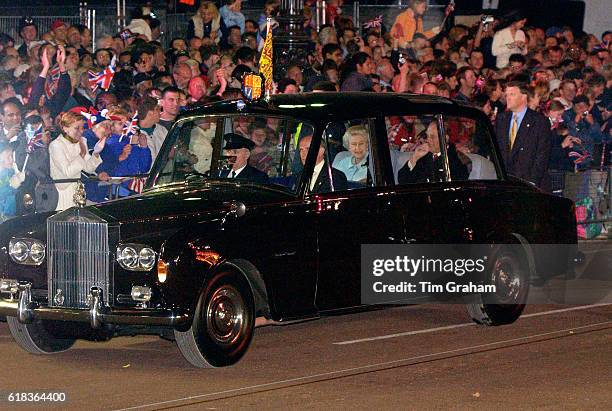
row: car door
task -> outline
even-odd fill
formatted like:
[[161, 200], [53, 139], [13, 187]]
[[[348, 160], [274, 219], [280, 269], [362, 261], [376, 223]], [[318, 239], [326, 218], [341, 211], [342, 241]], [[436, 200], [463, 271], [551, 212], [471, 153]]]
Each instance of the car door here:
[[[344, 170], [350, 159], [354, 152], [349, 149], [350, 143], [359, 140], [358, 131], [366, 130], [368, 143], [367, 175], [365, 183], [360, 184], [350, 179], [359, 177], [350, 170], [346, 170], [349, 178], [346, 188], [327, 192], [307, 194], [305, 198], [315, 216], [318, 239], [318, 274], [316, 304], [320, 311], [340, 309], [361, 305], [361, 245], [366, 244], [400, 244], [405, 242], [405, 236], [402, 211], [398, 208], [394, 188], [389, 182], [388, 157], [381, 157], [381, 147], [386, 151], [386, 141], [375, 138], [380, 134], [380, 123], [372, 119], [359, 119], [351, 122], [344, 122], [341, 128], [337, 122], [328, 124], [326, 131], [344, 129], [343, 147], [332, 157], [328, 156], [327, 165], [335, 166], [337, 170]], [[324, 132], [324, 139], [328, 147], [332, 146], [333, 135]]]
[[[462, 181], [458, 182], [453, 180], [449, 171], [448, 149], [440, 135], [446, 135], [442, 116], [435, 114], [401, 116], [410, 131], [404, 134], [406, 145], [401, 148], [407, 158], [395, 165], [397, 172], [398, 195], [405, 211], [404, 217], [408, 241], [412, 243], [456, 243], [462, 241], [469, 229], [466, 225], [465, 204], [465, 193], [463, 192]], [[413, 156], [418, 147], [426, 142], [430, 152], [425, 156], [415, 161]], [[429, 168], [427, 173], [423, 173], [423, 163], [428, 161], [436, 165]], [[386, 122], [389, 133], [396, 131], [388, 117]], [[402, 155], [392, 148], [392, 157]], [[453, 152], [450, 156], [454, 165], [457, 157]], [[438, 140], [437, 149], [431, 147], [434, 140]], [[407, 169], [411, 170], [412, 178], [407, 178]], [[439, 160], [432, 160], [434, 151]]]

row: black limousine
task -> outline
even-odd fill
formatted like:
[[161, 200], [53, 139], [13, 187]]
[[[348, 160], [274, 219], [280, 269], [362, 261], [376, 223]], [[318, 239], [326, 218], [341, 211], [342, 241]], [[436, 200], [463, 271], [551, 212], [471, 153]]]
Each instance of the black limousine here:
[[573, 202], [541, 192], [531, 184], [506, 175], [491, 126], [485, 115], [475, 108], [434, 96], [360, 93], [309, 93], [301, 95], [279, 95], [257, 102], [223, 101], [184, 112], [172, 127], [153, 166], [142, 194], [86, 207], [75, 207], [56, 213], [39, 213], [9, 220], [0, 226], [0, 315], [6, 316], [12, 337], [24, 349], [33, 354], [48, 354], [68, 350], [78, 338], [102, 340], [121, 335], [156, 333], [174, 338], [187, 361], [198, 367], [230, 366], [246, 353], [257, 323], [285, 324], [363, 308], [360, 292], [360, 253], [362, 244], [521, 244], [522, 253], [493, 246], [487, 282], [505, 284], [506, 293], [493, 300], [476, 299], [467, 304], [469, 316], [487, 326], [514, 322], [523, 311], [532, 276], [543, 278], [565, 272], [571, 258], [541, 262], [530, 248], [530, 244], [576, 244], [576, 229]]

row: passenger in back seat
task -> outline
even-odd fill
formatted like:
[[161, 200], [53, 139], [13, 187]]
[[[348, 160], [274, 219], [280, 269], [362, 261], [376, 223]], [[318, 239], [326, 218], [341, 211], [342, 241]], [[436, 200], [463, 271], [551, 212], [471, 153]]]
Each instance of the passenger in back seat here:
[[[334, 161], [334, 167], [343, 172], [346, 176], [348, 181], [357, 182], [367, 184], [368, 170], [369, 134], [366, 128], [360, 125], [356, 125], [348, 128], [343, 137], [343, 144], [350, 154], [345, 156], [338, 161]], [[337, 156], [341, 156], [340, 152]]]

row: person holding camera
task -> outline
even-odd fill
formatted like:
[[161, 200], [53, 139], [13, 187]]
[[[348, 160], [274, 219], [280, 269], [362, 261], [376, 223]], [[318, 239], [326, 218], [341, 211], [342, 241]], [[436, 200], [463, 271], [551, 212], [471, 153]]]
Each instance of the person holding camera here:
[[563, 119], [569, 130], [569, 134], [580, 139], [584, 147], [589, 153], [593, 153], [594, 144], [603, 142], [601, 141], [606, 139], [601, 130], [601, 125], [593, 118], [592, 109], [589, 98], [583, 95], [578, 95], [573, 100], [572, 108], [563, 114]]
[[499, 70], [509, 65], [509, 59], [511, 55], [516, 54], [526, 55], [528, 51], [526, 41], [526, 36], [522, 29], [525, 25], [527, 20], [520, 12], [514, 12], [506, 16], [510, 26], [496, 32], [493, 38], [492, 49], [492, 54], [497, 57], [496, 66]]

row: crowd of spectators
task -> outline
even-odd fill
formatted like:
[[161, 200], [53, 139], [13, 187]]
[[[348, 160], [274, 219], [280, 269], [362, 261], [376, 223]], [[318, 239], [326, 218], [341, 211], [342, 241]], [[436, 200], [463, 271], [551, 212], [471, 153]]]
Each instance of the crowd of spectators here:
[[[267, 0], [258, 20], [246, 19], [241, 12], [241, 0], [203, 1], [189, 22], [184, 37], [172, 38], [167, 49], [162, 46], [160, 21], [135, 9], [128, 27], [116, 35], [97, 37], [93, 51], [90, 29], [55, 20], [47, 33], [41, 33], [36, 21], [26, 16], [20, 22], [18, 40], [0, 32], [0, 220], [35, 210], [60, 210], [72, 205], [72, 196], [82, 172], [96, 175], [98, 181], [87, 183], [88, 201], [103, 201], [110, 195], [126, 196], [142, 190], [142, 180], [137, 177], [122, 181], [113, 194], [104, 183], [114, 178], [146, 175], [181, 108], [240, 96], [239, 80], [244, 73], [258, 70], [259, 55], [264, 43], [267, 17], [271, 17], [273, 34], [277, 32], [280, 0]], [[611, 32], [605, 32], [601, 38], [566, 27], [534, 27], [517, 12], [495, 17], [492, 21], [481, 20], [472, 26], [452, 25], [424, 28], [425, 0], [417, 0], [388, 27], [378, 18], [356, 28], [351, 18], [339, 13], [342, 1], [327, 1], [327, 22], [316, 31], [313, 15], [313, 1], [305, 1], [305, 30], [310, 40], [307, 66], [275, 67], [275, 94], [332, 91], [357, 91], [432, 94], [475, 104], [493, 120], [505, 109], [505, 84], [520, 82], [528, 85], [529, 107], [549, 118], [552, 132], [550, 170], [572, 170], [605, 160], [598, 150], [611, 139], [612, 58], [610, 54]], [[115, 75], [104, 85], [110, 65]]]

